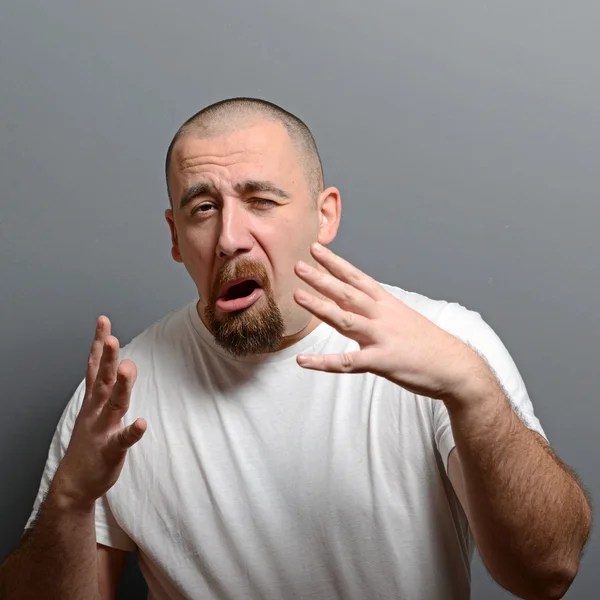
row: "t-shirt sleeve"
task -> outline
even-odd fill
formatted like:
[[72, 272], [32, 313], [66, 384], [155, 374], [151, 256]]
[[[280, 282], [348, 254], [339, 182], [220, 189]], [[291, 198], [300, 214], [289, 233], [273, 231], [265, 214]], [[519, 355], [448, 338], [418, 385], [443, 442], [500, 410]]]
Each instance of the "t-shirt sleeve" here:
[[[57, 468], [65, 453], [70, 440], [74, 424], [81, 407], [85, 390], [85, 379], [80, 384], [65, 408], [54, 433], [50, 446], [39, 489], [34, 504], [32, 512], [26, 524], [25, 529], [32, 527], [37, 516], [40, 507], [46, 495]], [[112, 513], [105, 497], [101, 497], [95, 504], [95, 522], [97, 542], [105, 545], [123, 550], [131, 551], [135, 549], [135, 545], [132, 541], [119, 526]]]
[[[437, 324], [442, 328], [469, 345], [484, 358], [500, 383], [515, 412], [529, 429], [534, 430], [547, 439], [539, 421], [536, 416], [524, 382], [514, 361], [503, 343], [495, 332], [482, 318], [480, 314], [455, 303], [449, 303], [443, 311]], [[436, 444], [447, 470], [448, 457], [455, 444], [447, 410], [442, 401], [433, 401], [433, 421]]]

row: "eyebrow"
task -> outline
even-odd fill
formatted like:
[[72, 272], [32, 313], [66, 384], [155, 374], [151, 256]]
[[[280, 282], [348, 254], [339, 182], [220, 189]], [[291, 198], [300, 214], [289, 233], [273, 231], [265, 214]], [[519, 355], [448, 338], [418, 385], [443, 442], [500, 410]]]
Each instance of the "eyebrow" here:
[[202, 183], [195, 184], [188, 188], [183, 194], [180, 200], [179, 209], [182, 210], [196, 197], [206, 195], [214, 197], [218, 197], [219, 195], [216, 189], [212, 184], [204, 182]]
[[249, 180], [235, 185], [234, 187], [235, 191], [241, 194], [246, 194], [260, 192], [270, 193], [284, 199], [290, 199], [290, 194], [284, 190], [274, 185], [272, 182], [264, 180]]

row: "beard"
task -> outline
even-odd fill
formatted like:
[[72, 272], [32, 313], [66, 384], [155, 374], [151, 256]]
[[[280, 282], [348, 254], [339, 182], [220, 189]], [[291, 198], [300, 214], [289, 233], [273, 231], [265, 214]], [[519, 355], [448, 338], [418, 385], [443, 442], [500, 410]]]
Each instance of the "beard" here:
[[[281, 344], [285, 330], [283, 316], [275, 300], [272, 286], [265, 268], [260, 262], [241, 259], [234, 263], [227, 263], [219, 271], [213, 285], [208, 303], [204, 312], [207, 324], [215, 339], [216, 343], [232, 355], [238, 357], [267, 353], [277, 350]], [[222, 313], [217, 317], [216, 312], [216, 302], [223, 285], [232, 280], [257, 277], [262, 284], [263, 296], [248, 308], [237, 311]]]

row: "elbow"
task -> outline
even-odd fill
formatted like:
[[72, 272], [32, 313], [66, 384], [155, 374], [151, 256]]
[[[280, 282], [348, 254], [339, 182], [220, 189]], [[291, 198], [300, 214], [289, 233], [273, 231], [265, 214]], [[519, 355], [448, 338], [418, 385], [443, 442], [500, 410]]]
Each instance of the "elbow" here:
[[559, 600], [565, 596], [578, 572], [578, 560], [568, 561], [549, 561], [544, 565], [530, 565], [526, 567], [522, 562], [518, 566], [514, 564], [509, 568], [503, 569], [501, 573], [490, 570], [490, 572], [498, 584], [517, 597], [523, 600]]
[[552, 561], [541, 579], [543, 582], [543, 593], [538, 597], [542, 600], [557, 600], [563, 598], [569, 589], [575, 578], [578, 572], [583, 548], [591, 530], [591, 512], [588, 507], [585, 517], [585, 523], [581, 533], [580, 543], [572, 545], [571, 548], [566, 548], [562, 558]]
[[540, 597], [540, 600], [558, 600], [564, 597], [571, 585], [577, 573], [577, 569], [562, 568], [564, 569], [556, 569], [547, 579], [543, 593]]
[[516, 595], [524, 600], [559, 600], [565, 596], [576, 576], [578, 571], [578, 561], [561, 564], [557, 564], [548, 568], [530, 581], [529, 585], [524, 586], [528, 590], [513, 591]]

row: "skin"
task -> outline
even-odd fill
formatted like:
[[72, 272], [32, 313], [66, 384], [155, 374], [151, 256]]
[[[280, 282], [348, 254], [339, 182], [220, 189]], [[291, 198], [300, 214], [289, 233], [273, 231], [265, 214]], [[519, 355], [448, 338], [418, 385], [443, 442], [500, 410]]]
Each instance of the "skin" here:
[[[339, 191], [331, 187], [319, 196], [316, 212], [311, 210], [310, 199], [298, 159], [281, 125], [259, 122], [234, 133], [202, 140], [184, 137], [177, 148], [172, 173], [174, 209], [165, 213], [171, 229], [174, 259], [183, 262], [197, 286], [201, 298], [206, 298], [214, 273], [225, 261], [247, 256], [263, 262], [272, 277], [276, 297], [285, 317], [287, 335], [281, 347], [294, 343], [323, 321], [358, 343], [361, 350], [345, 355], [298, 355], [300, 367], [336, 373], [374, 373], [418, 394], [446, 403], [457, 447], [450, 453], [448, 469], [450, 479], [465, 511], [483, 560], [498, 583], [522, 598], [559, 598], [566, 592], [577, 572], [582, 549], [590, 531], [591, 512], [581, 487], [538, 434], [527, 429], [515, 414], [497, 380], [481, 355], [385, 291], [377, 282], [325, 248], [337, 233], [340, 211]], [[263, 210], [235, 190], [237, 182], [262, 177], [291, 192], [291, 198]], [[176, 204], [197, 181], [212, 183], [217, 193], [197, 197], [182, 210]], [[205, 203], [208, 214], [198, 222], [192, 210]], [[202, 318], [202, 299], [198, 311]]]
[[[456, 446], [449, 458], [449, 477], [464, 508], [484, 562], [497, 582], [521, 598], [542, 599], [561, 598], [577, 572], [582, 549], [590, 530], [591, 512], [581, 487], [539, 435], [527, 429], [515, 414], [490, 368], [476, 352], [385, 291], [376, 281], [324, 247], [336, 237], [341, 211], [339, 190], [327, 187], [314, 202], [308, 191], [300, 160], [283, 127], [274, 122], [254, 121], [221, 135], [201, 140], [188, 134], [175, 145], [170, 180], [174, 206], [165, 213], [171, 231], [173, 259], [184, 264], [201, 296], [197, 308], [202, 319], [216, 274], [228, 262], [247, 257], [264, 265], [286, 324], [281, 349], [302, 338], [323, 321], [358, 343], [361, 350], [345, 355], [298, 355], [297, 362], [303, 368], [339, 373], [372, 372], [418, 394], [444, 402], [449, 413]], [[136, 376], [134, 363], [118, 360], [118, 340], [110, 335], [110, 321], [101, 316], [89, 357], [84, 405], [76, 421], [69, 448], [57, 472], [37, 524], [0, 568], [0, 595], [8, 600], [28, 598], [115, 598], [124, 553], [95, 547], [93, 503], [117, 481], [128, 448], [140, 440], [147, 426], [141, 418], [125, 429], [121, 424]], [[267, 181], [287, 195], [242, 191], [238, 184], [249, 181]], [[199, 182], [212, 186], [182, 206], [181, 199]]]
[[[280, 348], [291, 345], [312, 331], [321, 322], [318, 318], [304, 310], [293, 300], [295, 288], [308, 289], [307, 285], [294, 274], [294, 263], [301, 259], [318, 266], [312, 259], [309, 249], [312, 242], [330, 243], [337, 233], [341, 212], [340, 194], [336, 188], [329, 187], [320, 194], [315, 205], [307, 184], [301, 161], [284, 127], [276, 122], [261, 121], [247, 124], [243, 128], [228, 135], [201, 139], [188, 135], [179, 140], [173, 150], [170, 179], [173, 208], [166, 211], [165, 216], [171, 230], [173, 259], [184, 264], [199, 293], [198, 313], [205, 323], [204, 311], [218, 270], [226, 263], [242, 257], [262, 262], [271, 280], [277, 304], [282, 312], [285, 324], [284, 338]], [[235, 187], [247, 181], [268, 181], [290, 197], [282, 198], [273, 193], [263, 192], [244, 193]], [[209, 183], [215, 192], [196, 196], [181, 209], [180, 201], [188, 189], [201, 183]]]
[[131, 391], [136, 378], [136, 368], [132, 361], [125, 360], [119, 363], [119, 342], [112, 334], [109, 318], [99, 317], [89, 355], [84, 398], [66, 453], [58, 467], [34, 527], [26, 532], [19, 544], [0, 566], [0, 597], [4, 600], [36, 600], [40, 598], [62, 600], [108, 600], [116, 597], [117, 584], [125, 559], [125, 552], [107, 548], [96, 543], [94, 516], [94, 501], [105, 494], [118, 479], [128, 450], [142, 438], [148, 425], [142, 418], [124, 428], [121, 421], [128, 410]]
[[359, 344], [361, 350], [343, 355], [298, 355], [297, 362], [305, 368], [335, 373], [372, 372], [420, 395], [444, 402], [448, 411], [456, 446], [449, 456], [448, 471], [450, 480], [465, 511], [479, 551], [486, 566], [497, 582], [518, 597], [535, 600], [560, 598], [565, 594], [578, 571], [582, 550], [590, 531], [591, 511], [582, 488], [541, 436], [527, 428], [516, 415], [496, 378], [483, 358], [467, 345], [440, 328], [387, 292], [373, 279], [319, 244], [312, 244], [312, 255], [323, 269], [315, 269], [300, 260], [295, 267], [296, 273], [318, 293], [312, 294], [299, 289], [295, 293], [296, 302]]

